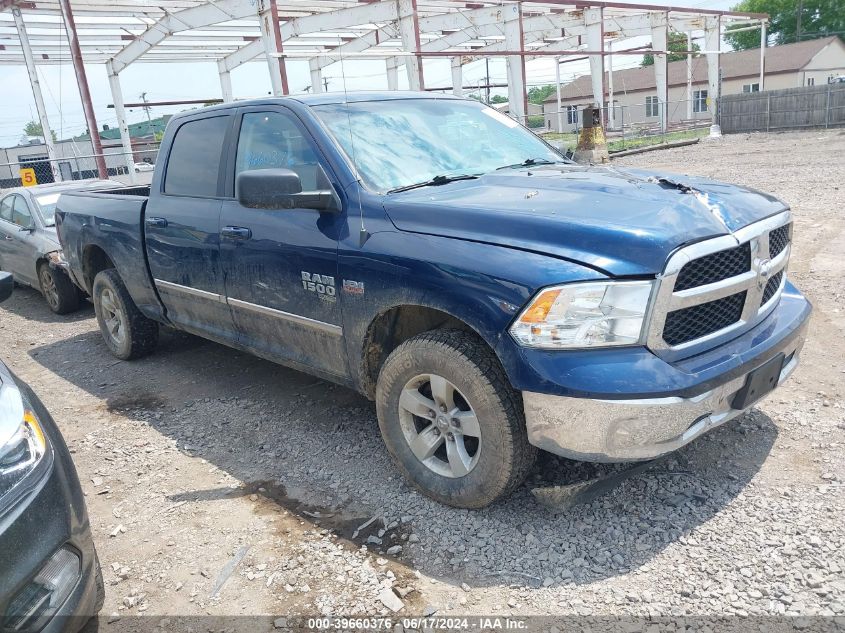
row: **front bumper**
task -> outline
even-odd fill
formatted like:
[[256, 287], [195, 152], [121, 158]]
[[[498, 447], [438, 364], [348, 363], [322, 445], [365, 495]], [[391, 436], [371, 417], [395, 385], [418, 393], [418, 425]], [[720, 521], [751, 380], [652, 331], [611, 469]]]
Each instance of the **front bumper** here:
[[40, 480], [29, 483], [27, 492], [15, 500], [12, 506], [0, 509], [0, 630], [4, 631], [10, 605], [30, 584], [39, 572], [57, 551], [64, 548], [76, 554], [80, 561], [78, 576], [68, 596], [46, 623], [39, 624], [40, 633], [76, 633], [95, 614], [97, 601], [96, 580], [97, 563], [88, 517], [80, 484], [68, 450], [55, 423], [33, 392], [18, 380], [17, 385], [30, 402], [50, 442], [52, 461], [48, 470], [40, 475]]
[[[801, 315], [788, 326], [777, 331], [764, 321], [758, 327], [726, 345], [734, 350], [731, 354], [718, 349], [697, 359], [688, 359], [660, 373], [650, 373], [649, 390], [640, 397], [608, 398], [573, 397], [523, 390], [523, 398], [529, 442], [539, 448], [571, 459], [599, 462], [620, 462], [652, 459], [678, 449], [708, 431], [744, 413], [747, 409], [734, 409], [731, 405], [736, 395], [744, 386], [749, 373], [782, 352], [786, 358], [776, 384], [781, 385], [797, 367], [805, 339], [810, 306], [796, 290], [781, 299], [794, 305], [784, 306], [787, 310], [799, 307], [795, 303], [804, 303], [803, 308], [795, 312]], [[698, 390], [692, 387], [679, 394], [675, 387], [679, 379], [674, 373], [705, 378]], [[637, 382], [637, 366], [622, 365], [621, 370]], [[745, 345], [755, 349], [754, 358], [740, 362], [744, 355], [740, 351]], [[723, 370], [721, 383], [711, 375], [715, 366]], [[780, 305], [769, 318], [777, 319]]]

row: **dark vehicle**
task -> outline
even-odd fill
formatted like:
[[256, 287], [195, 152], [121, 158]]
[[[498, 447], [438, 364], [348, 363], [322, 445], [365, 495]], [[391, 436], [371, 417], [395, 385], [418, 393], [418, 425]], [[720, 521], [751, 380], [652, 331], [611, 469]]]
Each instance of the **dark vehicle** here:
[[52, 311], [58, 314], [65, 314], [77, 310], [82, 297], [78, 289], [68, 278], [65, 261], [56, 235], [54, 213], [59, 196], [65, 192], [120, 187], [120, 183], [104, 180], [82, 180], [11, 189], [0, 196], [0, 269], [11, 272], [17, 282], [40, 289]]
[[[105, 594], [102, 576], [93, 543], [82, 490], [68, 449], [54, 421], [32, 390], [0, 362], [0, 629], [3, 633], [39, 631], [52, 632], [77, 632], [102, 608]], [[0, 275], [0, 302], [12, 293], [12, 275], [3, 271]]]
[[57, 211], [58, 230], [74, 281], [92, 295], [105, 343], [118, 358], [133, 359], [153, 351], [161, 323], [348, 385], [376, 401], [382, 436], [399, 469], [420, 490], [443, 503], [479, 508], [509, 493], [525, 478], [538, 448], [576, 459], [612, 462], [649, 459], [672, 451], [751, 407], [790, 375], [797, 365], [811, 307], [786, 277], [793, 221], [786, 205], [768, 194], [700, 178], [572, 164], [513, 120], [472, 100], [394, 92], [271, 99], [206, 108], [171, 118], [150, 187], [63, 195]]

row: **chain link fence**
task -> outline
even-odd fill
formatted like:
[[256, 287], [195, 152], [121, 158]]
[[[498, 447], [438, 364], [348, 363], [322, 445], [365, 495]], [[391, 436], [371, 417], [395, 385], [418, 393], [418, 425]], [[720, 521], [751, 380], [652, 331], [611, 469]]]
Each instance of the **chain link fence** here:
[[[35, 153], [29, 148], [13, 148], [20, 153], [12, 160], [8, 155], [13, 150], [7, 150], [7, 162], [0, 162], [0, 189], [51, 183], [59, 181], [72, 181], [99, 178], [97, 154], [73, 154], [59, 157], [51, 161], [48, 157], [45, 146], [38, 146]], [[135, 181], [145, 183], [150, 181], [158, 153], [158, 144], [145, 144], [143, 148], [134, 149], [131, 155], [131, 172], [126, 160], [127, 154], [117, 147], [114, 151], [105, 150], [102, 156], [105, 161], [108, 177], [128, 183]], [[61, 153], [62, 148], [57, 147], [57, 153]]]

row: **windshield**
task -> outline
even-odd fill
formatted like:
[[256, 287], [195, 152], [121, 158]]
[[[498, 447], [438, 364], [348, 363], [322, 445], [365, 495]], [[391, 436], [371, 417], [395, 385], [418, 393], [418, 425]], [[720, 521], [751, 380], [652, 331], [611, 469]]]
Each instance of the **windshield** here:
[[398, 99], [392, 100], [314, 106], [314, 110], [353, 162], [365, 184], [373, 190], [385, 192], [449, 175], [483, 174], [505, 166], [518, 165], [529, 159], [539, 162], [563, 162], [563, 158], [530, 132], [508, 117], [493, 109], [473, 101], [445, 99]]
[[54, 193], [35, 197], [41, 218], [45, 226], [50, 227], [55, 226], [55, 210], [60, 194]]

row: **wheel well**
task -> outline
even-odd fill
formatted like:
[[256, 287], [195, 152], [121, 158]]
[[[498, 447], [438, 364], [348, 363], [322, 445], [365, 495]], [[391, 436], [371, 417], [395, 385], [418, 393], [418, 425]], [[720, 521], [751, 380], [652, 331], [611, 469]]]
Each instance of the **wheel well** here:
[[87, 290], [91, 295], [94, 279], [99, 272], [115, 267], [112, 261], [102, 248], [96, 246], [87, 246], [84, 251], [82, 259], [82, 263], [84, 282]]
[[369, 326], [363, 347], [362, 370], [362, 390], [369, 398], [374, 398], [377, 380], [382, 365], [392, 351], [406, 340], [420, 333], [434, 329], [454, 328], [476, 333], [471, 327], [459, 319], [445, 312], [428, 307], [413, 305], [404, 305], [392, 308], [378, 315]]

